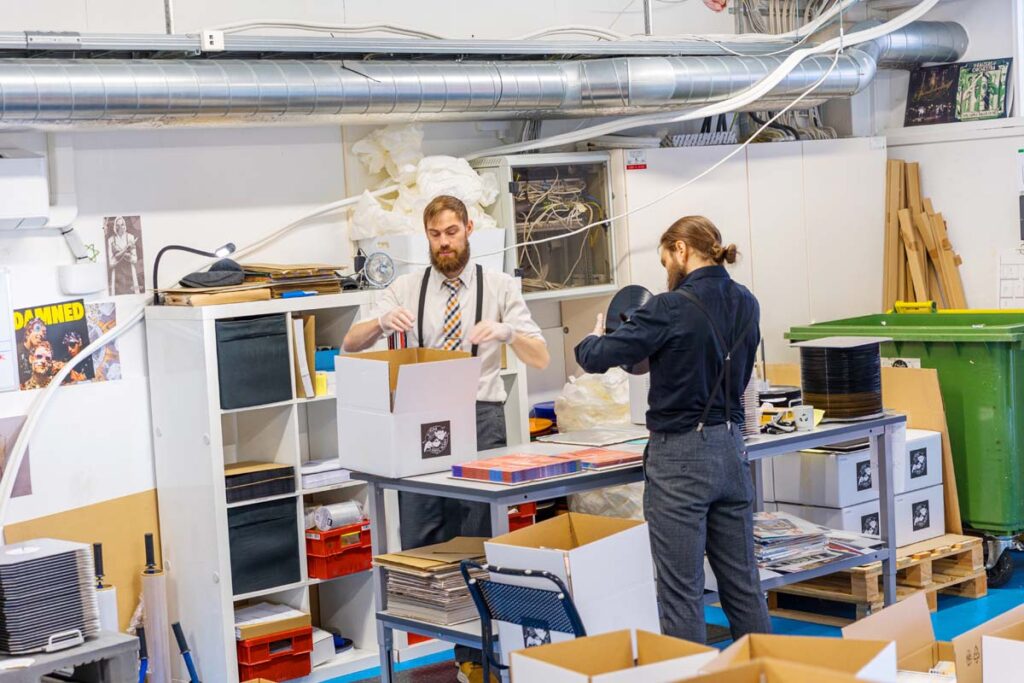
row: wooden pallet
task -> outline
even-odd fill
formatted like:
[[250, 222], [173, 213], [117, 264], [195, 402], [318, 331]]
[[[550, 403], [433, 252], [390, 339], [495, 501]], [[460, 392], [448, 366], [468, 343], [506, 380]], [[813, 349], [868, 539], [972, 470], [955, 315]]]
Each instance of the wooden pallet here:
[[[984, 565], [983, 545], [980, 538], [949, 534], [932, 540], [899, 548], [897, 560], [897, 599], [902, 600], [918, 592], [926, 592], [931, 610], [937, 609], [937, 594], [941, 592], [971, 598], [982, 597], [987, 594], [987, 578]], [[791, 585], [769, 592], [769, 606], [775, 616], [812, 621], [832, 625], [844, 625], [851, 620], [779, 608], [779, 594], [795, 595], [837, 603], [851, 604], [855, 606], [857, 620], [882, 608], [884, 604], [884, 598], [881, 563], [877, 562], [816, 579]]]

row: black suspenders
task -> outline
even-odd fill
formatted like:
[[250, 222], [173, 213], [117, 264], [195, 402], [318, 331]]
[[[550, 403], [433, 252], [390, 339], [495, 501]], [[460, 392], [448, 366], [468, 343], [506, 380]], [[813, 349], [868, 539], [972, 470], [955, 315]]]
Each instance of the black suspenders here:
[[[432, 269], [428, 267], [425, 272], [421, 284], [419, 298], [417, 318], [417, 342], [420, 347], [424, 347], [423, 338], [424, 340], [423, 322], [425, 310], [425, 303], [430, 276]], [[482, 319], [484, 286], [483, 285], [483, 269], [478, 263], [475, 267], [476, 271], [476, 294], [475, 321], [474, 325], [479, 323]], [[471, 353], [474, 358], [478, 355], [478, 345], [472, 345], [471, 349]]]
[[725, 414], [726, 423], [731, 433], [732, 428], [731, 417], [730, 386], [732, 354], [755, 325], [756, 319], [753, 313], [740, 329], [742, 330], [733, 340], [731, 344], [727, 342], [708, 311], [699, 298], [692, 292], [685, 289], [675, 290], [690, 301], [705, 316], [713, 333], [715, 340], [716, 349], [723, 364], [719, 372], [707, 403], [704, 408], [696, 430], [698, 433], [702, 432], [709, 416], [712, 405], [717, 396], [720, 387], [724, 384]]

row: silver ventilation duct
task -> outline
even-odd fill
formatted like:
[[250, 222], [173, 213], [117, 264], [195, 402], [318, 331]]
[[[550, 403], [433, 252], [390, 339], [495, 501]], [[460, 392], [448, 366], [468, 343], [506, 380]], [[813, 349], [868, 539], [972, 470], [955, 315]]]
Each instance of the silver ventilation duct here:
[[[759, 81], [783, 62], [781, 56], [742, 56], [629, 57], [551, 62], [452, 61], [200, 60], [78, 60], [0, 59], [0, 124], [49, 128], [93, 123], [111, 125], [223, 124], [311, 121], [436, 120], [576, 117], [671, 110], [723, 100]], [[823, 99], [854, 95], [870, 83], [879, 65], [958, 60], [966, 46], [966, 32], [956, 24], [919, 22], [864, 48], [849, 48], [813, 96]], [[832, 62], [831, 55], [807, 58], [770, 93], [768, 101], [794, 97], [820, 79]]]

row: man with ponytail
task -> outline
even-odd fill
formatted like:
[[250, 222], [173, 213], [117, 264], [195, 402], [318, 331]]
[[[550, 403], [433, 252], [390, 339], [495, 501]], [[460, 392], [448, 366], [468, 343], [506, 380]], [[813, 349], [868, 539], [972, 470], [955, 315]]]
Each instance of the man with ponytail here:
[[604, 336], [604, 316], [599, 316], [594, 332], [575, 347], [577, 362], [587, 372], [602, 373], [615, 366], [633, 366], [649, 360], [650, 386], [647, 420], [650, 438], [644, 457], [645, 480], [644, 509], [649, 526], [657, 574], [662, 630], [667, 634], [700, 643], [706, 639], [703, 605], [705, 552], [717, 579], [722, 605], [729, 620], [733, 638], [771, 629], [754, 554], [752, 512], [754, 493], [742, 431], [744, 419], [742, 395], [751, 376], [759, 340], [759, 303], [746, 288], [732, 280], [724, 265], [736, 262], [736, 245], [723, 245], [720, 232], [706, 217], [690, 216], [678, 220], [661, 236], [659, 254], [668, 276], [668, 292], [656, 296], [611, 334]]

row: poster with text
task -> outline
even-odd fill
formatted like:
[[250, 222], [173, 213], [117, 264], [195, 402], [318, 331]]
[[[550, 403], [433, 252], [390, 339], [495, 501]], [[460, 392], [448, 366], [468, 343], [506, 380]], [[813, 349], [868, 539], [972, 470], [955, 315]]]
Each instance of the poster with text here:
[[110, 295], [141, 294], [145, 292], [143, 245], [140, 216], [113, 216], [104, 218], [103, 228], [107, 262]]
[[[45, 388], [67, 362], [79, 354], [89, 343], [89, 334], [85, 303], [80, 299], [14, 310], [15, 345], [18, 362], [19, 385], [22, 390]], [[88, 358], [78, 363], [63, 383], [68, 384], [91, 381], [95, 376], [92, 358]]]
[[[0, 478], [3, 474], [17, 438], [25, 421], [25, 416], [0, 418]], [[29, 452], [27, 448], [13, 486], [12, 497], [26, 496], [32, 494], [31, 481], [31, 476], [29, 460]]]

